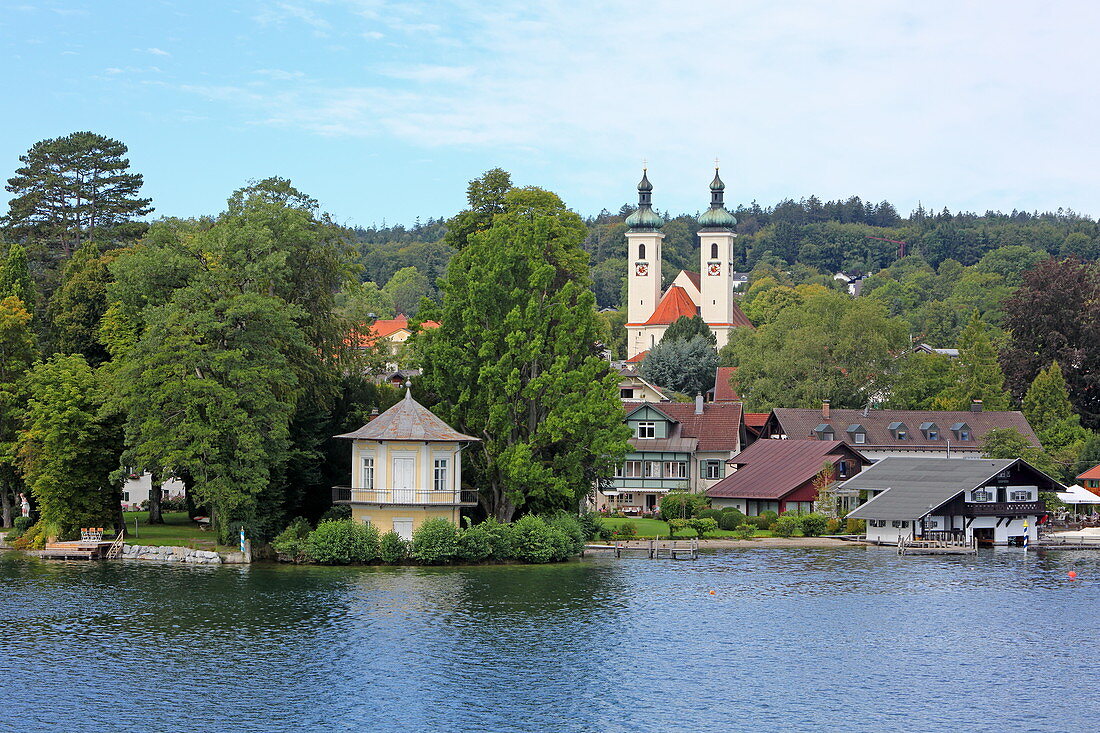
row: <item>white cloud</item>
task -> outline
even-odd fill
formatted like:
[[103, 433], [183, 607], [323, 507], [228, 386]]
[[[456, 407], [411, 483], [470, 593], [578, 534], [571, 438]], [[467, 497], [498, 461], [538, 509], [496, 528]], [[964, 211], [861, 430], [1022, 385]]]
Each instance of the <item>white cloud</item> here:
[[169, 52], [163, 50], [155, 47], [145, 49], [145, 52], [152, 55], [163, 56], [172, 56]]

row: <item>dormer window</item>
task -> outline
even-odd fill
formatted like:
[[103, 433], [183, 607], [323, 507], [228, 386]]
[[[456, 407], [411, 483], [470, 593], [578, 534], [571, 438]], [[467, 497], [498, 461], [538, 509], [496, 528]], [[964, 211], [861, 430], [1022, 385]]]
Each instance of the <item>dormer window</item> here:
[[925, 422], [920, 425], [920, 429], [925, 438], [930, 441], [935, 441], [939, 439], [939, 433], [938, 426], [932, 422]]
[[835, 440], [835, 434], [832, 426], [828, 424], [820, 424], [814, 428], [814, 432], [818, 440], [829, 441]]
[[971, 441], [971, 428], [964, 422], [959, 422], [951, 425], [951, 430], [956, 439], [960, 441]]
[[905, 424], [901, 422], [894, 422], [889, 424], [888, 429], [896, 440], [901, 441], [906, 440], [908, 435], [908, 430]]
[[864, 427], [860, 424], [854, 424], [849, 426], [846, 430], [853, 444], [866, 444], [866, 432]]
[[637, 437], [641, 439], [650, 439], [655, 438], [655, 422], [638, 422], [638, 433]]

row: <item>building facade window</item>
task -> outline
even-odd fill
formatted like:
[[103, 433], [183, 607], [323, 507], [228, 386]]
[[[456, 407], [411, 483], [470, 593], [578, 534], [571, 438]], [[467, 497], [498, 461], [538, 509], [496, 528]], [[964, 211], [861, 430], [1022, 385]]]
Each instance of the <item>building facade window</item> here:
[[1031, 495], [1029, 491], [1024, 490], [1022, 491], [1015, 491], [1011, 492], [1010, 496], [1010, 500], [1015, 502], [1020, 501], [1028, 501], [1031, 499]]
[[374, 457], [362, 458], [362, 485], [364, 489], [372, 490], [375, 488]]
[[640, 478], [642, 475], [642, 462], [637, 460], [631, 460], [624, 463], [621, 475], [626, 478]]
[[718, 479], [722, 478], [722, 462], [718, 460], [704, 460], [700, 462], [700, 473], [708, 480]]
[[983, 490], [980, 490], [972, 492], [972, 501], [981, 503], [991, 501], [992, 497], [992, 493], [988, 491]]
[[891, 525], [895, 528], [904, 529], [908, 528], [908, 521], [904, 520], [893, 520]]
[[620, 389], [620, 399], [632, 399], [634, 395], [634, 390], [631, 388], [624, 388]]
[[650, 439], [655, 438], [656, 431], [654, 422], [638, 422], [638, 433], [637, 437], [643, 439]]
[[433, 489], [436, 491], [445, 491], [449, 489], [448, 478], [448, 459], [435, 459], [433, 473]]
[[862, 432], [857, 432], [853, 434], [854, 443], [859, 444], [864, 444], [866, 441], [866, 434]]
[[644, 464], [644, 478], [662, 478], [661, 467], [661, 463], [657, 461], [646, 461]]
[[848, 473], [848, 462], [845, 460], [840, 460], [837, 464], [837, 474], [839, 478], [843, 478], [847, 477]]
[[670, 462], [665, 462], [663, 469], [665, 478], [671, 478], [682, 479], [687, 478], [687, 463], [682, 461], [672, 461]]
[[645, 245], [644, 243], [640, 243], [638, 247], [638, 260], [645, 260], [645, 256], [646, 252]]
[[718, 243], [711, 243], [711, 252], [710, 259], [718, 259]]

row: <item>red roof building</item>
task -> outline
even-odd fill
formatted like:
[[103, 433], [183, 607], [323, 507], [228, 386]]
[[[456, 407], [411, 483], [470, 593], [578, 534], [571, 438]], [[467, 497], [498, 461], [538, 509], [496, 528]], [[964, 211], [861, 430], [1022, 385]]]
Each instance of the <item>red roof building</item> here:
[[740, 399], [731, 383], [731, 379], [735, 371], [736, 367], [717, 367], [714, 386], [711, 390], [711, 400], [714, 402], [740, 402]]
[[1100, 464], [1080, 474], [1077, 478], [1081, 483], [1081, 486], [1091, 491], [1100, 495]]
[[735, 470], [705, 492], [715, 508], [735, 507], [747, 515], [754, 516], [769, 510], [781, 514], [786, 511], [809, 512], [818, 496], [819, 475], [829, 463], [830, 472], [827, 478], [829, 484], [852, 477], [861, 471], [870, 461], [845, 443], [838, 441], [826, 442], [814, 440], [758, 440], [727, 462]]

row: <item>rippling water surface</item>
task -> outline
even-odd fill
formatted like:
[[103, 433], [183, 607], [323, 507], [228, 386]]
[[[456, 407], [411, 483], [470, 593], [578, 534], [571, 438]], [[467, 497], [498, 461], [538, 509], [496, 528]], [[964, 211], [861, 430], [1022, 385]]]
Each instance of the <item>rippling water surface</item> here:
[[985, 551], [975, 558], [900, 558], [885, 549], [834, 549], [756, 549], [707, 552], [697, 561], [591, 559], [557, 566], [449, 568], [187, 567], [129, 563], [60, 563], [0, 555], [0, 617], [4, 624], [0, 729], [139, 731], [533, 731], [946, 730], [1095, 731], [1100, 707], [1092, 690], [1100, 678], [1100, 553]]

